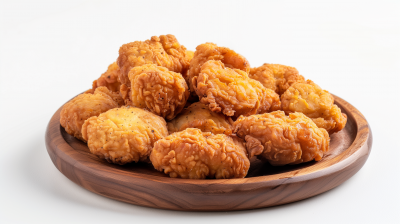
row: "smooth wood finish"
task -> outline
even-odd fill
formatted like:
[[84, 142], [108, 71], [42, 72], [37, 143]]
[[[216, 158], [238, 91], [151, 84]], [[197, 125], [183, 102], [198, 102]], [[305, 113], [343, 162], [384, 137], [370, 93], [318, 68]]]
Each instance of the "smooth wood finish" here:
[[364, 164], [369, 156], [372, 144], [372, 134], [369, 126], [363, 115], [355, 107], [335, 95], [335, 102], [348, 116], [347, 126], [342, 131], [331, 136], [331, 148], [321, 161], [289, 166], [275, 167], [269, 165], [258, 160], [253, 160], [247, 177], [242, 179], [214, 180], [216, 179], [194, 180], [170, 178], [164, 174], [155, 170], [151, 164], [136, 163], [122, 166], [111, 164], [91, 154], [86, 144], [67, 134], [60, 124], [60, 108], [54, 115], [48, 125], [45, 136], [47, 150], [54, 164], [64, 175], [77, 184], [88, 190], [106, 197], [133, 204], [162, 209], [202, 211], [222, 211], [252, 209], [279, 205], [305, 199], [325, 192], [341, 184], [355, 174]]

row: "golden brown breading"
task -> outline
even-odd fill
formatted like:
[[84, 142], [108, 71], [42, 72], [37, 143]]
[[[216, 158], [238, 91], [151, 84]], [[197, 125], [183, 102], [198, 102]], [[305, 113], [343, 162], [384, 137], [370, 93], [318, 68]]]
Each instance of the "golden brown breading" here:
[[101, 86], [105, 86], [106, 87], [110, 90], [114, 92], [119, 92], [121, 83], [118, 81], [118, 77], [120, 73], [120, 70], [116, 62], [115, 62], [110, 65], [109, 66], [106, 72], [101, 75], [98, 79], [93, 81], [92, 88], [93, 91], [97, 88]]
[[171, 121], [167, 123], [168, 127], [169, 133], [172, 133], [182, 131], [188, 128], [197, 128], [204, 132], [211, 132], [214, 134], [224, 134], [228, 135], [232, 133], [232, 126], [231, 124], [232, 120], [222, 114], [210, 111], [206, 105], [200, 102], [196, 102], [183, 110], [178, 116]]
[[192, 95], [196, 95], [192, 81], [193, 78], [198, 76], [201, 70], [201, 66], [207, 61], [212, 60], [219, 60], [227, 67], [235, 69], [239, 69], [246, 72], [250, 72], [250, 65], [246, 58], [232, 50], [228, 48], [224, 47], [219, 47], [213, 43], [206, 43], [198, 46], [196, 48], [193, 59], [191, 60], [187, 76], [184, 77], [187, 82]]
[[150, 160], [155, 168], [160, 171], [163, 171], [171, 177], [177, 177], [195, 179], [203, 179], [207, 177], [212, 178], [242, 178], [246, 176], [250, 165], [250, 163], [242, 140], [236, 137], [232, 137], [222, 134], [215, 135], [209, 132], [203, 132], [196, 128], [190, 128], [173, 134], [156, 142], [150, 156]]
[[280, 109], [280, 102], [279, 97], [273, 90], [265, 88], [257, 81], [249, 78], [246, 72], [238, 69], [225, 68], [224, 64], [221, 61], [209, 60], [202, 67], [198, 77], [194, 77], [192, 81], [196, 92], [202, 103], [209, 105], [210, 110], [214, 112], [221, 112], [228, 116], [233, 116], [237, 117], [241, 115], [248, 115], [267, 112]]
[[121, 71], [119, 78], [122, 84], [130, 86], [130, 82], [128, 76], [129, 71], [134, 67], [149, 64], [153, 64], [165, 67], [171, 71], [184, 74], [189, 66], [190, 55], [186, 55], [186, 48], [182, 45], [180, 45], [175, 36], [168, 34], [170, 35], [153, 36], [150, 40], [142, 41], [137, 41], [122, 45], [119, 51], [119, 56], [117, 60], [118, 66], [120, 67]]
[[249, 77], [258, 81], [265, 87], [273, 90], [281, 96], [293, 83], [298, 82], [305, 83], [304, 76], [300, 75], [296, 68], [278, 64], [268, 64], [266, 63], [259, 67], [253, 68], [250, 70]]
[[189, 65], [194, 56], [194, 52], [189, 50], [187, 50], [186, 53], [185, 58], [186, 56], [186, 61], [190, 62], [189, 63]]
[[334, 99], [332, 95], [327, 91], [322, 89], [317, 85], [310, 80], [307, 80], [307, 83], [296, 83], [291, 86], [281, 97], [282, 103], [282, 108], [286, 113], [299, 112], [303, 113], [307, 116], [311, 118], [316, 123], [318, 127], [326, 129], [330, 134], [337, 132], [343, 129], [347, 121], [347, 115], [341, 112], [340, 108], [334, 104]]
[[256, 114], [260, 114], [264, 113], [278, 110], [281, 108], [281, 104], [280, 99], [278, 94], [277, 94], [272, 90], [264, 87], [259, 81], [255, 80], [249, 78], [248, 81], [251, 85], [256, 91], [259, 99], [259, 106], [257, 110]]
[[93, 116], [97, 116], [102, 113], [114, 108], [118, 107], [118, 103], [114, 101], [112, 95], [117, 94], [111, 92], [105, 87], [99, 87], [95, 90], [94, 94], [88, 93], [81, 94], [71, 100], [64, 105], [61, 111], [60, 116], [60, 124], [64, 127], [66, 132], [71, 135], [81, 140], [85, 141], [82, 137], [81, 129], [83, 124], [85, 120]]
[[99, 157], [107, 160], [108, 162], [122, 165], [131, 162], [146, 161], [156, 141], [168, 135], [166, 124], [164, 119], [145, 110], [133, 107], [122, 107], [110, 110], [97, 116], [92, 117], [86, 120], [82, 127], [82, 137], [88, 142], [88, 146], [91, 152]]
[[122, 86], [121, 93], [125, 100], [127, 105], [132, 105], [141, 108], [147, 108], [152, 112], [169, 120], [173, 119], [184, 107], [189, 96], [189, 93], [187, 85], [181, 74], [170, 71], [167, 68], [150, 64], [145, 65], [132, 68], [129, 74], [129, 78], [131, 83], [130, 87]]
[[124, 100], [120, 94], [119, 92], [115, 92], [111, 91], [106, 87], [105, 86], [101, 86], [96, 88], [95, 93], [100, 94], [106, 95], [110, 97], [116, 102], [117, 102], [119, 107], [123, 106], [125, 105]]
[[326, 129], [318, 128], [312, 120], [301, 113], [293, 113], [288, 116], [282, 111], [276, 111], [274, 112], [256, 115], [252, 115], [248, 117], [241, 116], [234, 123], [234, 132], [246, 141], [246, 147], [250, 158], [255, 155], [259, 155], [259, 158], [266, 160], [272, 165], [277, 165], [296, 164], [313, 160], [317, 161], [321, 160], [323, 154], [329, 150], [329, 143], [330, 139]]

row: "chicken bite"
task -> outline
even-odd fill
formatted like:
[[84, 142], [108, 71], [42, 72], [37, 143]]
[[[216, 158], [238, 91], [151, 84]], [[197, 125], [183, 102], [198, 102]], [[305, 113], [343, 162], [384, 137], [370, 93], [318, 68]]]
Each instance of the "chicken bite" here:
[[131, 83], [128, 77], [128, 73], [133, 67], [140, 66], [147, 64], [152, 64], [165, 67], [171, 71], [184, 74], [189, 66], [190, 52], [186, 51], [186, 48], [182, 45], [180, 45], [175, 36], [168, 34], [170, 35], [152, 36], [150, 40], [142, 41], [137, 41], [122, 45], [119, 50], [119, 56], [117, 60], [118, 66], [120, 67], [121, 71], [119, 78], [122, 84], [129, 87]]
[[312, 120], [301, 113], [293, 113], [288, 116], [282, 111], [273, 112], [245, 117], [241, 116], [234, 123], [233, 127], [235, 134], [246, 141], [246, 147], [250, 158], [256, 155], [261, 159], [266, 160], [272, 165], [279, 166], [289, 164], [296, 164], [306, 162], [313, 160], [318, 161], [322, 159], [324, 152], [328, 152], [330, 139], [326, 129], [318, 128]]
[[167, 68], [150, 64], [145, 65], [132, 68], [129, 74], [129, 79], [131, 83], [131, 87], [127, 88], [122, 87], [120, 90], [123, 97], [127, 105], [132, 105], [141, 108], [147, 108], [152, 112], [169, 120], [173, 119], [184, 107], [189, 96], [189, 93], [187, 85], [181, 74], [170, 71]]
[[86, 120], [82, 127], [82, 136], [87, 141], [90, 152], [103, 159], [106, 159], [108, 162], [122, 165], [128, 163], [148, 160], [148, 157], [156, 141], [167, 136], [168, 132], [164, 119], [145, 110], [133, 107], [122, 107], [110, 110], [97, 116], [92, 117]]
[[259, 81], [249, 78], [248, 81], [251, 85], [256, 91], [258, 96], [259, 102], [259, 106], [256, 112], [256, 114], [260, 114], [264, 113], [278, 110], [281, 108], [281, 104], [279, 96], [274, 91], [264, 87]]
[[183, 110], [178, 116], [171, 121], [167, 123], [169, 133], [172, 133], [182, 131], [188, 128], [197, 128], [204, 132], [211, 132], [214, 134], [226, 134], [228, 135], [232, 133], [232, 127], [231, 122], [234, 123], [231, 119], [222, 114], [210, 111], [206, 105], [200, 102], [196, 102]]
[[334, 104], [334, 99], [332, 95], [327, 91], [320, 88], [320, 87], [310, 80], [307, 80], [307, 83], [296, 83], [291, 86], [281, 97], [282, 103], [282, 109], [287, 113], [300, 112], [304, 114], [310, 118], [315, 122], [318, 127], [326, 129], [330, 134], [337, 132], [343, 129], [347, 121], [347, 115], [341, 112], [340, 108]]
[[226, 115], [238, 117], [242, 115], [246, 116], [258, 113], [263, 113], [280, 109], [280, 103], [279, 96], [273, 90], [265, 88], [257, 81], [249, 78], [246, 72], [236, 69], [226, 68], [224, 64], [220, 61], [210, 60], [203, 64], [198, 77], [194, 77], [192, 81], [196, 92], [199, 97], [201, 102], [207, 104], [212, 112], [221, 112]]
[[288, 66], [277, 64], [270, 64], [264, 63], [262, 66], [250, 69], [249, 77], [258, 81], [265, 87], [273, 90], [280, 95], [281, 95], [293, 84], [297, 82], [304, 83], [306, 82], [303, 76], [299, 74], [298, 70], [296, 68]]
[[115, 92], [111, 91], [106, 87], [101, 86], [101, 87], [96, 88], [95, 93], [106, 95], [110, 97], [116, 102], [117, 102], [118, 106], [120, 107], [125, 105], [124, 100], [120, 94], [119, 92]]
[[85, 120], [93, 116], [97, 116], [102, 113], [114, 108], [118, 107], [118, 103], [112, 98], [118, 99], [117, 94], [110, 91], [105, 87], [100, 87], [95, 90], [93, 94], [89, 93], [80, 94], [65, 104], [62, 109], [60, 113], [60, 123], [67, 133], [81, 140], [86, 141], [82, 137], [81, 129], [83, 124]]
[[209, 132], [201, 132], [201, 130], [196, 128], [188, 128], [186, 130], [172, 134], [156, 142], [150, 156], [151, 162], [156, 169], [170, 175], [170, 177], [177, 177], [195, 179], [215, 178], [219, 179], [224, 178], [242, 178], [246, 176], [250, 165], [250, 163], [242, 140], [234, 136], [231, 137], [223, 134], [219, 134], [215, 135]]
[[118, 77], [120, 73], [120, 70], [116, 62], [115, 62], [108, 66], [108, 67], [107, 71], [101, 75], [98, 79], [93, 81], [92, 87], [92, 91], [93, 93], [97, 87], [103, 86], [107, 87], [110, 91], [117, 92], [119, 92], [121, 83], [118, 81]]
[[194, 52], [189, 50], [187, 50], [185, 55], [186, 59], [186, 61], [190, 62], [189, 63], [189, 65], [194, 56]]
[[250, 72], [250, 65], [246, 58], [232, 50], [228, 48], [224, 47], [219, 47], [213, 43], [205, 43], [197, 46], [193, 58], [190, 63], [188, 74], [184, 77], [187, 82], [190, 89], [192, 95], [196, 97], [196, 95], [192, 81], [193, 78], [198, 76], [201, 70], [201, 66], [206, 62], [210, 60], [219, 60], [227, 67], [234, 69], [239, 69], [246, 72]]

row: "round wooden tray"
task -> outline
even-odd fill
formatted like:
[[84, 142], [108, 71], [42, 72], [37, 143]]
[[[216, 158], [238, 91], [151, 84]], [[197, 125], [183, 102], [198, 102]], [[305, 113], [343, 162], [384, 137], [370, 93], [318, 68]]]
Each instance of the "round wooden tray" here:
[[109, 163], [90, 153], [86, 144], [76, 139], [65, 132], [64, 128], [60, 126], [60, 114], [61, 108], [54, 114], [48, 125], [45, 136], [47, 150], [55, 166], [67, 177], [72, 181], [86, 189], [103, 196], [129, 203], [148, 207], [177, 210], [206, 211], [222, 211], [252, 209], [279, 205], [305, 199], [325, 192], [341, 184], [357, 172], [366, 162], [372, 146], [372, 135], [371, 130], [364, 116], [354, 107], [341, 98], [335, 96], [335, 102], [348, 117], [346, 127], [338, 133], [331, 135], [330, 150], [321, 161], [281, 167], [273, 167], [256, 159], [251, 161], [251, 166], [246, 178], [238, 179], [215, 179], [195, 180], [171, 178], [153, 168], [151, 164], [138, 163], [121, 166]]

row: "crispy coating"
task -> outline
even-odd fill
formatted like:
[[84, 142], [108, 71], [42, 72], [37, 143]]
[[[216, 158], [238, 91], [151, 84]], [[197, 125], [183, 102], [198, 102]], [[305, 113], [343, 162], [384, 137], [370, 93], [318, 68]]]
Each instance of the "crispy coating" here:
[[116, 62], [113, 63], [108, 66], [108, 67], [107, 71], [101, 75], [98, 79], [93, 81], [92, 88], [93, 91], [97, 88], [101, 86], [105, 86], [106, 87], [111, 91], [115, 92], [119, 92], [121, 83], [118, 81], [118, 77], [120, 73], [120, 70]]
[[197, 128], [204, 132], [211, 132], [214, 134], [224, 134], [228, 135], [232, 133], [232, 125], [233, 121], [229, 118], [220, 113], [216, 113], [209, 110], [205, 104], [198, 102], [196, 102], [183, 110], [176, 118], [171, 121], [167, 123], [168, 127], [169, 133], [172, 133], [182, 131], [188, 128]]
[[256, 91], [258, 96], [259, 102], [259, 106], [257, 110], [256, 114], [260, 114], [264, 113], [278, 110], [281, 108], [281, 104], [279, 96], [274, 91], [264, 87], [259, 81], [255, 80], [249, 78], [248, 81], [251, 85]]
[[249, 77], [258, 81], [265, 87], [273, 90], [280, 95], [281, 95], [293, 84], [297, 82], [304, 83], [306, 82], [303, 76], [299, 74], [298, 70], [296, 68], [288, 66], [277, 64], [270, 64], [265, 63], [261, 67], [251, 68], [249, 75]]
[[329, 143], [330, 139], [326, 129], [318, 128], [312, 120], [301, 113], [292, 113], [287, 117], [283, 111], [276, 111], [274, 112], [256, 115], [252, 115], [248, 117], [241, 116], [234, 123], [234, 131], [238, 136], [246, 141], [246, 147], [250, 158], [256, 154], [262, 159], [266, 160], [272, 165], [277, 165], [296, 164], [313, 160], [317, 161], [321, 160], [323, 154], [329, 150]]
[[[189, 50], [187, 50], [186, 53], [186, 61], [190, 62], [189, 63], [189, 65], [194, 56], [194, 52]], [[183, 74], [182, 72], [182, 76], [186, 79], [184, 80], [187, 81], [186, 78], [188, 74], [189, 70], [188, 68]], [[189, 83], [187, 82], [188, 87], [189, 87]]]
[[307, 83], [296, 83], [291, 86], [281, 97], [282, 103], [282, 108], [286, 113], [299, 112], [303, 113], [310, 118], [316, 123], [318, 127], [326, 129], [330, 134], [337, 132], [343, 129], [347, 121], [347, 115], [341, 112], [340, 108], [334, 104], [334, 99], [332, 95], [327, 91], [322, 89], [317, 85], [310, 80], [307, 80]]
[[119, 92], [115, 92], [111, 91], [106, 87], [101, 86], [96, 88], [95, 93], [106, 95], [107, 95], [112, 98], [115, 102], [117, 102], [119, 107], [123, 106], [125, 105], [124, 100], [120, 94]]
[[250, 72], [250, 65], [246, 58], [232, 50], [228, 48], [224, 47], [219, 47], [213, 43], [205, 43], [197, 46], [192, 60], [191, 60], [187, 76], [184, 77], [187, 82], [190, 89], [192, 95], [196, 95], [192, 81], [193, 78], [198, 76], [201, 70], [201, 66], [206, 62], [210, 60], [219, 60], [227, 67], [235, 69], [239, 69], [246, 72]]
[[171, 71], [184, 74], [188, 68], [191, 57], [190, 53], [186, 55], [187, 52], [185, 47], [178, 42], [174, 35], [170, 35], [152, 36], [150, 40], [142, 41], [137, 41], [122, 45], [119, 50], [119, 56], [117, 60], [118, 66], [120, 67], [121, 71], [119, 78], [121, 82], [129, 87], [131, 83], [128, 77], [128, 73], [133, 67], [140, 66], [147, 64], [153, 64], [165, 67]]
[[169, 120], [173, 119], [184, 107], [189, 96], [189, 93], [187, 85], [181, 74], [170, 71], [167, 68], [150, 64], [145, 65], [132, 68], [129, 74], [129, 78], [131, 83], [130, 87], [122, 86], [121, 93], [125, 100], [127, 105], [132, 105], [141, 108], [147, 108], [152, 112]]
[[123, 107], [110, 110], [97, 116], [92, 117], [86, 120], [82, 127], [82, 136], [87, 141], [90, 152], [109, 162], [122, 165], [131, 162], [146, 161], [156, 141], [168, 135], [166, 124], [164, 119], [145, 110], [133, 107]]
[[94, 92], [94, 94], [88, 93], [81, 94], [77, 96], [70, 101], [65, 104], [62, 109], [60, 115], [60, 124], [64, 127], [66, 132], [71, 135], [81, 140], [86, 141], [82, 137], [81, 129], [84, 122], [89, 118], [93, 116], [97, 116], [102, 113], [114, 108], [118, 107], [118, 103], [113, 100], [113, 95], [117, 93], [110, 92], [106, 87], [98, 87]]
[[219, 179], [224, 178], [242, 178], [246, 176], [250, 165], [250, 163], [242, 140], [234, 136], [232, 137], [222, 134], [215, 135], [209, 132], [201, 132], [201, 130], [196, 128], [190, 128], [173, 134], [156, 142], [151, 154], [150, 159], [155, 168], [160, 171], [163, 171], [171, 177], [177, 177], [194, 179], [215, 178]]
[[189, 50], [187, 50], [186, 53], [185, 58], [186, 56], [186, 61], [190, 62], [189, 63], [189, 65], [194, 56], [194, 52]]
[[239, 117], [241, 114], [246, 116], [258, 113], [263, 113], [280, 109], [280, 103], [279, 96], [272, 90], [265, 88], [262, 84], [255, 80], [249, 78], [246, 72], [238, 69], [225, 68], [224, 64], [221, 61], [209, 60], [201, 66], [201, 71], [198, 77], [194, 77], [193, 80], [194, 88], [202, 103], [209, 105], [210, 110], [214, 112], [221, 112], [225, 115]]

